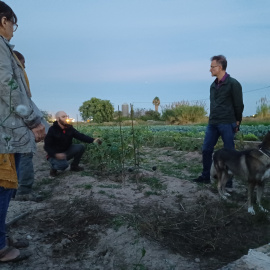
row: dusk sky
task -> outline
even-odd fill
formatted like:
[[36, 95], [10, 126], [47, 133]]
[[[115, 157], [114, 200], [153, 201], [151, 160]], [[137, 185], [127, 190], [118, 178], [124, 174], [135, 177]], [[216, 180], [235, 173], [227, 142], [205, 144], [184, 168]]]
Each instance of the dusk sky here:
[[79, 108], [83, 102], [93, 97], [110, 100], [116, 109], [124, 103], [133, 104], [135, 108], [155, 109], [151, 102], [155, 96], [159, 96], [162, 106], [183, 100], [193, 102], [204, 102], [209, 109], [209, 87], [213, 80], [209, 71], [211, 55], [224, 54], [228, 61], [227, 72], [242, 84], [245, 108], [244, 116], [255, 114], [259, 99], [263, 97], [270, 98], [270, 1], [238, 0], [205, 0], [189, 1], [177, 0], [65, 0], [6, 0], [18, 17], [18, 29], [10, 43], [15, 45], [15, 49], [21, 52], [26, 57], [26, 69], [30, 82], [33, 99], [39, 108], [53, 114], [59, 110], [65, 110], [71, 117], [80, 119]]

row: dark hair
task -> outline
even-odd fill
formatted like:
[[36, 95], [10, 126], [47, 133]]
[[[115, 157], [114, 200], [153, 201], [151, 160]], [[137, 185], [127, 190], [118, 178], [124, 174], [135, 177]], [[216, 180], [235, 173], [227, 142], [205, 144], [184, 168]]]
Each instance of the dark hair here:
[[25, 59], [23, 55], [19, 52], [15, 50], [13, 50], [13, 52], [17, 57], [20, 61]]
[[4, 16], [5, 18], [6, 16], [7, 20], [12, 21], [15, 25], [17, 22], [17, 17], [16, 15], [10, 7], [2, 1], [0, 1], [0, 24], [1, 26], [1, 21]]
[[220, 65], [221, 65], [223, 70], [225, 71], [227, 67], [227, 61], [225, 56], [221, 55], [219, 55], [211, 57], [211, 59], [209, 60], [214, 61], [214, 60]]

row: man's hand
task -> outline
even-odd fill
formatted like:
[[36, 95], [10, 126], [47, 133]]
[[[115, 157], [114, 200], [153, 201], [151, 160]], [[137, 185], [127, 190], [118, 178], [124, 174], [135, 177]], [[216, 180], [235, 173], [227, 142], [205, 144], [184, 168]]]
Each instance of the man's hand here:
[[238, 133], [236, 132], [240, 131], [240, 122], [238, 120], [236, 123], [235, 133]]
[[100, 145], [102, 144], [102, 143], [101, 139], [97, 138], [95, 140], [94, 138], [94, 143], [96, 143]]
[[35, 141], [38, 142], [39, 142], [44, 139], [46, 134], [45, 131], [45, 126], [43, 124], [39, 124], [38, 126], [32, 129], [32, 131], [35, 137]]
[[64, 153], [56, 153], [55, 156], [55, 158], [61, 160], [66, 159], [66, 154]]

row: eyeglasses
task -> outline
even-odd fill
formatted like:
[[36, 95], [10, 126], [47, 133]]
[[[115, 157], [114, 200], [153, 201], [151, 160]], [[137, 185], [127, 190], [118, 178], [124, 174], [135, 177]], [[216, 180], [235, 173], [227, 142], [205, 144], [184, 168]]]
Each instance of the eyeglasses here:
[[15, 24], [12, 18], [11, 20], [7, 20], [10, 21], [12, 23], [13, 27], [13, 31], [14, 33], [17, 29], [18, 27], [18, 25], [16, 22]]
[[218, 67], [218, 65], [214, 66], [210, 66], [210, 69], [212, 69], [216, 67]]
[[17, 23], [13, 23], [13, 32], [15, 32], [17, 30], [18, 26], [18, 24]]

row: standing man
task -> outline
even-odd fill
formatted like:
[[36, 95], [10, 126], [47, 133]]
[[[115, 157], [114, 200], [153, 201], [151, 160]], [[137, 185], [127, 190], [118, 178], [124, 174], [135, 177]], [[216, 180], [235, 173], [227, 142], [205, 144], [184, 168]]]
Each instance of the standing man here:
[[[212, 56], [210, 71], [213, 77], [217, 77], [210, 87], [210, 112], [209, 121], [206, 132], [202, 150], [203, 170], [201, 175], [192, 181], [206, 184], [210, 183], [210, 170], [212, 162], [212, 156], [214, 149], [220, 135], [224, 144], [224, 148], [231, 149], [235, 149], [234, 138], [235, 133], [239, 131], [239, 127], [242, 119], [242, 113], [244, 108], [241, 85], [237, 80], [233, 78], [226, 72], [227, 64], [226, 58], [222, 55]], [[232, 181], [226, 183], [228, 188], [232, 187]]]
[[[41, 195], [37, 194], [32, 191], [32, 187], [35, 179], [34, 177], [33, 156], [33, 152], [28, 152], [30, 153], [25, 153], [21, 154], [20, 160], [20, 164], [18, 174], [18, 181], [19, 185], [18, 189], [16, 193], [16, 200], [24, 201], [28, 200], [33, 201], [40, 201], [44, 198]], [[19, 52], [14, 50], [13, 52], [17, 58], [18, 63], [22, 64], [20, 66], [24, 74], [27, 85], [27, 93], [30, 99], [31, 97], [30, 86], [29, 81], [27, 75], [25, 71], [25, 59], [23, 55]], [[43, 119], [43, 115], [38, 111], [39, 116], [41, 117], [41, 121], [44, 126], [45, 124], [45, 129], [47, 133], [47, 131], [49, 127], [49, 124]], [[32, 102], [33, 107], [36, 108], [36, 105]]]
[[57, 176], [57, 170], [65, 170], [69, 165], [68, 160], [74, 159], [73, 160], [70, 165], [70, 170], [75, 172], [82, 171], [83, 167], [79, 166], [79, 163], [83, 154], [85, 150], [85, 146], [82, 144], [72, 144], [73, 138], [82, 141], [86, 143], [92, 143], [94, 142], [100, 144], [103, 142], [98, 138], [95, 139], [88, 136], [79, 132], [71, 125], [67, 123], [68, 116], [64, 111], [60, 111], [56, 113], [56, 120], [50, 128], [45, 138], [44, 143], [44, 148], [48, 155], [48, 159], [51, 164], [50, 177], [54, 177]]

